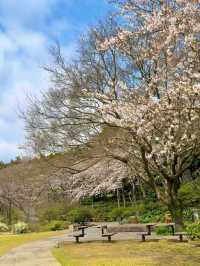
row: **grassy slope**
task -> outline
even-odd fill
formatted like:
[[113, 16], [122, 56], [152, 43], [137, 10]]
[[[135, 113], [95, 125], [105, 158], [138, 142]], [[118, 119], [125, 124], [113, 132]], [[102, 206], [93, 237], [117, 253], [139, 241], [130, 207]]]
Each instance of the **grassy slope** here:
[[4, 255], [6, 253], [13, 248], [17, 247], [21, 245], [31, 241], [43, 239], [53, 236], [61, 234], [63, 234], [63, 232], [43, 232], [39, 233], [30, 233], [18, 235], [8, 235], [6, 234], [0, 235], [0, 256]]
[[158, 242], [145, 242], [145, 243], [133, 241], [125, 241], [110, 243], [95, 242], [91, 243], [75, 244], [67, 244], [62, 248], [55, 248], [53, 251], [54, 256], [58, 259], [62, 266], [132, 266], [200, 266], [200, 247], [195, 247], [187, 243], [169, 242], [163, 240]]

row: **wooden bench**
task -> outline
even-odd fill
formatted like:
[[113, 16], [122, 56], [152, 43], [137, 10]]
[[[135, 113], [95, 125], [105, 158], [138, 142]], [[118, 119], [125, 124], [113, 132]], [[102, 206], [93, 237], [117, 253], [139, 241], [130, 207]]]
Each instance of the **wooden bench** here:
[[175, 233], [174, 234], [174, 235], [179, 237], [180, 242], [184, 241], [183, 240], [183, 236], [187, 236], [189, 234], [186, 232], [177, 232]]
[[171, 229], [171, 234], [174, 236], [178, 236], [181, 243], [183, 241], [183, 237], [188, 235], [188, 233], [186, 232], [175, 232], [175, 223], [158, 223], [154, 226], [156, 227], [163, 226], [167, 227]]
[[127, 225], [109, 226], [111, 227], [103, 226], [102, 229], [102, 237], [108, 237], [108, 241], [110, 242], [112, 236], [118, 233], [129, 232], [136, 232], [141, 236], [141, 240], [144, 241], [145, 241], [145, 237], [151, 235], [151, 231], [149, 231], [149, 227], [146, 225], [141, 225], [137, 224], [139, 225]]
[[101, 237], [107, 237], [108, 238], [108, 242], [111, 242], [111, 238], [114, 234], [115, 236], [115, 233], [105, 233], [101, 235], [103, 236]]
[[147, 236], [151, 235], [147, 232], [140, 232], [137, 234], [141, 236], [142, 243], [143, 242], [146, 240], [146, 236]]
[[73, 227], [73, 232], [74, 230], [73, 237], [75, 237], [76, 241], [76, 243], [80, 243], [79, 239], [80, 237], [84, 237], [86, 235], [85, 232], [85, 230], [89, 227], [94, 225], [84, 225], [74, 224]]
[[108, 238], [108, 242], [111, 242], [111, 237], [116, 233], [112, 232], [108, 232], [108, 228], [107, 225], [104, 225], [97, 228], [101, 228], [101, 231], [102, 237], [107, 237]]
[[74, 232], [73, 235], [74, 238], [75, 236], [76, 243], [80, 243], [79, 239], [80, 237], [84, 237], [84, 234], [81, 232]]

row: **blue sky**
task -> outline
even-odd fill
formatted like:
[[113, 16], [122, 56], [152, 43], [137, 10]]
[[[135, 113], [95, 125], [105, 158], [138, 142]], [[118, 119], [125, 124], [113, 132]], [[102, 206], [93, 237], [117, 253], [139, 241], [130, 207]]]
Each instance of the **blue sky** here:
[[18, 110], [24, 106], [27, 94], [36, 94], [48, 87], [49, 83], [47, 74], [40, 67], [49, 63], [49, 59], [48, 48], [58, 39], [62, 46], [63, 52], [68, 60], [72, 56], [76, 48], [76, 42], [83, 33], [87, 31], [88, 27], [95, 24], [99, 19], [104, 17], [111, 8], [106, 0], [0, 0], [0, 160], [7, 161], [19, 155], [23, 152], [18, 149], [19, 145], [23, 144], [24, 138], [23, 122], [19, 119]]

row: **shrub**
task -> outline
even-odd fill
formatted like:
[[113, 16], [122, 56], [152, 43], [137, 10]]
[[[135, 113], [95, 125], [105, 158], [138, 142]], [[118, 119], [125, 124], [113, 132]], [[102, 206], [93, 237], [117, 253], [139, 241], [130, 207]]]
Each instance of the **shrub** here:
[[15, 224], [14, 225], [14, 232], [17, 234], [27, 233], [29, 230], [28, 224], [27, 224], [23, 222], [19, 222]]
[[[184, 206], [195, 206], [199, 205], [200, 201], [199, 194], [200, 196], [200, 177], [198, 176], [195, 180], [189, 181], [181, 186], [181, 187], [178, 192], [178, 196], [184, 204]], [[197, 173], [198, 175], [200, 174], [198, 173]]]
[[109, 214], [110, 221], [122, 221], [125, 217], [124, 213], [124, 209], [122, 208], [114, 208], [114, 210], [113, 208]]
[[132, 208], [137, 216], [138, 215], [139, 215], [145, 212], [145, 207], [146, 207], [144, 203], [145, 202], [137, 202]]
[[109, 221], [109, 213], [111, 208], [107, 208], [103, 206], [101, 207], [95, 208], [92, 210], [93, 220], [93, 221], [98, 222]]
[[41, 230], [41, 225], [38, 223], [30, 223], [29, 226], [29, 230], [32, 232], [40, 232]]
[[113, 208], [109, 214], [110, 220], [111, 221], [117, 221], [121, 222], [122, 220], [126, 219], [131, 216], [135, 214], [135, 210], [132, 208], [124, 208], [120, 207], [122, 208]]
[[5, 216], [4, 218], [1, 214], [0, 217], [0, 223], [4, 223], [5, 219]]
[[54, 220], [56, 221], [52, 221], [44, 226], [43, 228], [47, 230], [44, 231], [55, 231], [67, 229], [69, 225], [64, 221], [60, 221]]
[[57, 204], [56, 206], [52, 207], [48, 207], [39, 211], [38, 215], [41, 222], [47, 222], [56, 221], [65, 220], [66, 212], [65, 208], [61, 205]]
[[190, 224], [187, 225], [186, 230], [189, 235], [189, 238], [192, 239], [200, 239], [200, 220], [194, 223]]
[[126, 223], [132, 223], [136, 224], [139, 223], [139, 220], [137, 216], [131, 216], [126, 219]]
[[157, 235], [167, 235], [171, 234], [171, 231], [169, 227], [164, 226], [160, 226], [156, 228], [155, 231]]
[[69, 211], [67, 216], [68, 220], [72, 223], [75, 223], [84, 224], [92, 220], [93, 216], [92, 211], [90, 209], [83, 207], [85, 208], [79, 208], [73, 209], [70, 211]]
[[191, 208], [185, 208], [183, 212], [183, 216], [185, 221], [190, 222], [190, 223], [193, 222], [193, 209]]
[[156, 210], [148, 211], [144, 213], [144, 214], [139, 217], [139, 221], [142, 223], [160, 222], [162, 222], [164, 219], [164, 215], [162, 211], [158, 209]]
[[9, 231], [9, 230], [8, 226], [4, 223], [0, 222], [0, 232], [5, 232]]

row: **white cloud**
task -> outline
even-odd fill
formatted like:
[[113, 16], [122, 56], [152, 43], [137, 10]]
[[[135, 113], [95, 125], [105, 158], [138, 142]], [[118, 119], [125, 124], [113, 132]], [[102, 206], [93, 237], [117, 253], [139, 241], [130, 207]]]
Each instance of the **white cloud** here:
[[[14, 28], [16, 24], [17, 26], [18, 24], [22, 25], [25, 25], [32, 24], [33, 21], [36, 24], [41, 22], [41, 20], [44, 20], [47, 16], [51, 14], [53, 8], [59, 0], [19, 0], [1, 0], [0, 3], [1, 15], [0, 17], [9, 25]], [[15, 21], [15, 24], [12, 23], [12, 21]]]
[[[51, 13], [54, 6], [58, 0], [1, 0], [0, 3], [0, 160], [7, 160], [13, 158], [21, 152], [18, 149], [18, 145], [23, 142], [24, 134], [23, 129], [23, 125], [18, 116], [18, 105], [23, 105], [28, 92], [37, 93], [48, 86], [48, 77], [41, 67], [47, 63], [49, 58], [48, 49], [52, 43], [51, 34], [42, 29], [47, 28], [46, 20]], [[67, 26], [67, 24], [57, 18], [51, 18], [51, 28], [56, 33], [54, 37], [58, 34], [64, 31], [63, 25]], [[73, 52], [73, 44], [70, 43], [65, 49], [65, 53], [69, 55]], [[37, 28], [37, 24], [41, 26], [41, 30]]]

